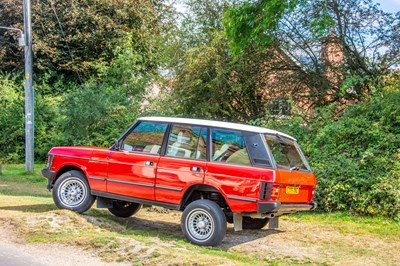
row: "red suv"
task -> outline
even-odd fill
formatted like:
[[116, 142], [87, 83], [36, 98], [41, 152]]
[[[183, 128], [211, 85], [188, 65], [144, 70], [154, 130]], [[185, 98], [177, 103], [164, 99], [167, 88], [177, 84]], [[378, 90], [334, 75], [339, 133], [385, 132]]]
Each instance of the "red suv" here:
[[140, 119], [110, 148], [86, 147], [55, 147], [50, 150], [46, 168], [41, 171], [48, 180], [47, 188], [52, 190], [53, 199], [57, 207], [82, 213], [89, 209], [97, 198], [97, 207], [108, 208], [111, 213], [119, 217], [128, 217], [136, 213], [143, 204], [160, 206], [170, 209], [183, 211], [181, 222], [182, 230], [189, 242], [199, 245], [212, 246], [221, 244], [225, 234], [228, 222], [233, 223], [235, 231], [246, 229], [260, 229], [268, 223], [270, 228], [277, 228], [279, 216], [300, 211], [306, 211], [316, 208], [313, 200], [316, 183], [315, 177], [294, 138], [288, 135], [269, 129], [239, 124], [194, 119], [155, 117], [145, 117]]

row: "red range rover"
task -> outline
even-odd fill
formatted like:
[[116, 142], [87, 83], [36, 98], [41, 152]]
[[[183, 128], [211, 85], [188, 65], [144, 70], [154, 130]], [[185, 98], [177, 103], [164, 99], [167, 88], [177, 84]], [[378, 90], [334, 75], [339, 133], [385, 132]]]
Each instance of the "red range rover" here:
[[221, 244], [226, 232], [227, 222], [234, 224], [235, 231], [246, 229], [259, 229], [269, 224], [270, 228], [277, 228], [279, 216], [300, 211], [307, 211], [316, 207], [313, 201], [316, 179], [298, 145], [293, 137], [270, 129], [239, 124], [194, 119], [155, 117], [145, 117], [140, 119], [110, 148], [86, 147], [55, 147], [50, 150], [46, 168], [41, 171], [48, 180], [47, 188], [52, 190], [53, 199], [57, 207], [82, 213], [89, 209], [97, 198], [97, 207], [106, 208], [113, 214], [120, 217], [128, 217], [136, 213], [143, 204], [160, 206], [170, 209], [183, 211], [181, 222], [182, 230], [188, 241], [198, 245], [213, 246]]

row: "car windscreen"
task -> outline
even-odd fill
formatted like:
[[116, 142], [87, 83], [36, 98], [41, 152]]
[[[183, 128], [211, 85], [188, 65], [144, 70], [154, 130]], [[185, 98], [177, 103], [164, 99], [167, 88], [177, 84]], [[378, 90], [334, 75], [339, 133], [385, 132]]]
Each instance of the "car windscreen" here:
[[287, 139], [265, 135], [265, 139], [268, 146], [274, 158], [277, 165], [277, 168], [281, 169], [294, 170], [303, 170], [307, 171], [309, 170], [303, 156], [301, 156], [301, 153], [297, 145], [292, 141]]

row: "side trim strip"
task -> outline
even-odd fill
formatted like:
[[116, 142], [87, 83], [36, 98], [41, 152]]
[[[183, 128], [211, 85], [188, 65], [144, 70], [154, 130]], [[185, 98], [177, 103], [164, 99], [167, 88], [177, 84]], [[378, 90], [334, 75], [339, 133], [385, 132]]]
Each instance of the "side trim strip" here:
[[145, 187], [149, 187], [153, 188], [154, 186], [154, 184], [143, 183], [135, 182], [125, 181], [121, 180], [113, 179], [108, 178], [107, 181], [110, 182], [125, 184], [130, 185], [140, 186]]
[[155, 188], [163, 189], [168, 190], [181, 192], [183, 189], [181, 188], [167, 186], [161, 185], [155, 185]]
[[228, 178], [233, 179], [243, 179], [253, 181], [260, 181], [260, 179], [246, 177], [238, 176], [232, 176], [225, 174], [221, 174], [206, 172], [207, 177], [208, 176], [212, 176]]
[[89, 176], [89, 179], [102, 181], [106, 181], [106, 178], [94, 176]]
[[94, 190], [91, 190], [91, 194], [100, 197], [125, 201], [138, 203], [148, 205], [154, 205], [162, 207], [169, 209], [178, 210], [179, 210], [181, 205], [162, 202], [137, 198], [120, 195], [111, 193]]
[[253, 198], [248, 198], [233, 196], [227, 196], [228, 199], [238, 200], [243, 201], [252, 202], [256, 202], [257, 200]]

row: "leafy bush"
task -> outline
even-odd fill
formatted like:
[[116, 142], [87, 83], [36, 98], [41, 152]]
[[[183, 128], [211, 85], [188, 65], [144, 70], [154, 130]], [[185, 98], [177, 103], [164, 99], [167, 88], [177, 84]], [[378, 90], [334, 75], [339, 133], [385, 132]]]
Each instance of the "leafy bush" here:
[[332, 107], [319, 110], [318, 115], [306, 126], [299, 117], [288, 120], [269, 122], [268, 126], [288, 133], [298, 138], [301, 145], [318, 179], [318, 186], [316, 194], [316, 200], [319, 204], [319, 208], [325, 211], [342, 210], [349, 210], [356, 213], [373, 214], [379, 214], [399, 219], [400, 199], [400, 94], [399, 90], [390, 92], [385, 92], [380, 96], [374, 97], [366, 101], [349, 107], [340, 117], [332, 121]]
[[[23, 82], [17, 76], [5, 75], [0, 75], [0, 147], [0, 161], [7, 162], [20, 162], [24, 160], [25, 147], [24, 140], [25, 142], [24, 105], [24, 89]], [[48, 151], [51, 147], [58, 134], [63, 133], [55, 131], [57, 123], [56, 119], [58, 115], [56, 106], [59, 99], [48, 96], [43, 96], [39, 93], [35, 93], [35, 158], [39, 161], [43, 161]]]
[[136, 118], [137, 114], [137, 105], [134, 99], [128, 98], [126, 94], [121, 94], [120, 90], [108, 90], [104, 88], [102, 84], [91, 83], [83, 86], [81, 90], [68, 94], [64, 98], [61, 108], [62, 115], [61, 122], [61, 127], [59, 130], [63, 132], [63, 139], [59, 141], [64, 145], [87, 145], [110, 146]]
[[23, 86], [22, 82], [16, 80], [16, 78], [9, 75], [1, 75], [0, 78], [0, 145], [0, 161], [6, 162], [18, 160], [22, 157], [20, 156], [24, 151], [23, 143], [24, 139], [24, 101], [20, 91], [22, 90]]

